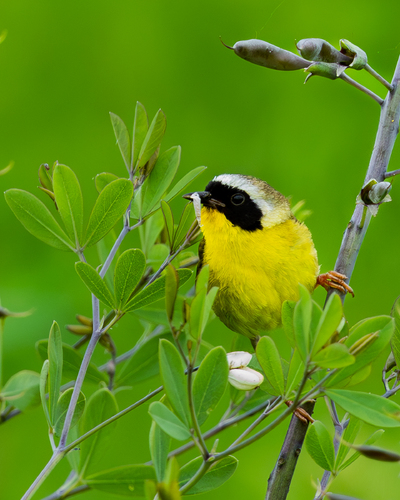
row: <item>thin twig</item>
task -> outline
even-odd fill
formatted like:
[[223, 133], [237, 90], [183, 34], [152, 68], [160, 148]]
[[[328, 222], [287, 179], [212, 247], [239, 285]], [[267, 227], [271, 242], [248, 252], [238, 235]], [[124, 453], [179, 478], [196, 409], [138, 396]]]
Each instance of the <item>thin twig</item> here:
[[340, 76], [339, 78], [353, 86], [375, 100], [378, 104], [382, 105], [384, 102], [384, 100], [374, 93], [367, 88], [360, 84], [356, 81], [351, 78], [346, 74], [343, 72]]

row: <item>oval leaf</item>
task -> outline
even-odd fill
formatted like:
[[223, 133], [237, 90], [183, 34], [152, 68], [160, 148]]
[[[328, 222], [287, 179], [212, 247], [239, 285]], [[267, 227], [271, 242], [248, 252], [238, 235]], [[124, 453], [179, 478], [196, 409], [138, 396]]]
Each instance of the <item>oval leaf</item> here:
[[123, 159], [125, 164], [128, 171], [130, 170], [131, 160], [131, 145], [130, 140], [129, 133], [125, 124], [121, 118], [114, 113], [110, 112], [111, 121], [117, 142], [119, 148]]
[[264, 336], [258, 341], [256, 352], [257, 358], [270, 384], [275, 390], [277, 395], [283, 395], [285, 391], [285, 384], [283, 371], [280, 354], [274, 342], [270, 337]]
[[[156, 280], [137, 294], [128, 302], [124, 308], [125, 312], [129, 312], [139, 308], [144, 307], [154, 302], [163, 298], [165, 294], [165, 284], [166, 280], [165, 276], [162, 276]], [[183, 285], [190, 277], [193, 272], [187, 269], [179, 269], [177, 271], [179, 278], [179, 286]]]
[[[206, 474], [189, 490], [184, 495], [191, 495], [208, 492], [217, 488], [229, 480], [236, 470], [238, 463], [237, 459], [232, 456], [228, 456], [212, 465]], [[181, 468], [179, 476], [179, 486], [181, 487], [189, 481], [195, 474], [202, 464], [202, 457], [197, 457], [197, 458], [188, 463]]]
[[217, 406], [225, 391], [227, 383], [229, 370], [227, 360], [226, 351], [221, 347], [214, 347], [207, 355], [202, 362], [196, 375], [193, 384], [193, 393], [194, 405], [198, 422], [200, 426], [206, 421], [210, 413]]
[[0, 393], [0, 400], [7, 401], [16, 408], [23, 411], [30, 407], [40, 404], [40, 375], [34, 371], [24, 370], [13, 375], [5, 384]]
[[[117, 422], [113, 422], [86, 439], [80, 444], [81, 452], [79, 466], [79, 471], [82, 477], [86, 477], [96, 466], [102, 456], [112, 444], [111, 438]], [[102, 388], [93, 394], [89, 400], [87, 406], [82, 423], [82, 434], [86, 433], [118, 412], [118, 407], [114, 396], [107, 388]]]
[[190, 432], [187, 426], [184, 425], [180, 419], [163, 404], [160, 402], [152, 402], [149, 407], [149, 413], [153, 419], [160, 427], [163, 431], [176, 440], [183, 441], [191, 438]]
[[[73, 391], [73, 388], [69, 388], [64, 392], [60, 395], [55, 411], [54, 418], [54, 431], [57, 436], [61, 436], [66, 416]], [[75, 426], [81, 417], [84, 411], [86, 399], [83, 393], [80, 392], [73, 416], [72, 418], [71, 427]]]
[[155, 471], [153, 467], [145, 465], [125, 465], [93, 474], [85, 478], [84, 483], [91, 488], [111, 494], [132, 497], [145, 497], [146, 491], [146, 485], [147, 481], [156, 481]]
[[107, 234], [124, 214], [130, 204], [133, 194], [133, 184], [127, 179], [117, 179], [109, 184], [102, 190], [97, 199], [91, 214], [89, 220], [86, 232], [86, 240], [85, 247], [93, 245]]
[[126, 303], [138, 284], [144, 272], [146, 265], [146, 260], [143, 252], [139, 249], [129, 249], [122, 253], [117, 262], [114, 275], [114, 290], [117, 309], [122, 311]]
[[131, 169], [133, 170], [133, 166], [136, 165], [139, 154], [141, 148], [147, 133], [149, 126], [147, 113], [144, 106], [137, 100], [135, 111], [134, 124], [133, 130], [132, 151]]
[[155, 470], [158, 482], [162, 482], [164, 478], [166, 469], [168, 456], [171, 440], [170, 436], [166, 433], [153, 421], [150, 431], [149, 439], [150, 451], [152, 460]]
[[309, 426], [306, 438], [306, 447], [312, 459], [321, 467], [325, 470], [330, 471], [334, 470], [335, 454], [333, 440], [323, 423], [317, 420], [315, 420], [313, 424]]
[[325, 390], [326, 395], [339, 405], [346, 411], [358, 418], [372, 425], [383, 427], [400, 427], [400, 406], [394, 402], [377, 395], [368, 393], [337, 389]]
[[88, 264], [84, 262], [78, 262], [74, 265], [78, 274], [89, 290], [94, 295], [105, 304], [108, 305], [111, 309], [115, 309], [114, 303], [114, 299], [104, 280], [100, 276], [95, 269], [94, 269]]
[[185, 376], [181, 358], [179, 353], [173, 344], [165, 339], [161, 339], [159, 350], [160, 372], [166, 394], [173, 409], [176, 414], [187, 427], [190, 421], [189, 412], [189, 406], [187, 388], [187, 381]]
[[57, 164], [54, 170], [53, 177], [53, 185], [55, 198], [60, 215], [65, 226], [66, 231], [70, 239], [75, 242], [75, 246], [78, 248], [79, 244], [82, 240], [83, 220], [83, 200], [80, 185], [76, 175], [70, 168], [64, 165]]
[[336, 294], [332, 294], [329, 299], [323, 311], [316, 333], [312, 353], [317, 353], [328, 341], [334, 334], [340, 323], [343, 316], [343, 309], [340, 297]]
[[139, 152], [137, 163], [137, 168], [142, 168], [148, 161], [159, 146], [162, 140], [165, 133], [166, 125], [166, 121], [165, 116], [161, 109], [160, 109], [155, 116], [149, 128]]
[[309, 352], [309, 342], [312, 313], [312, 303], [310, 294], [304, 286], [299, 286], [301, 298], [297, 303], [294, 310], [294, 329], [295, 339], [299, 352], [302, 356], [303, 360], [307, 359]]
[[348, 347], [343, 344], [339, 343], [331, 344], [324, 349], [319, 352], [313, 357], [312, 362], [318, 366], [324, 368], [341, 368], [350, 365], [354, 363], [356, 358], [349, 353]]
[[62, 340], [60, 329], [57, 323], [53, 321], [49, 336], [48, 348], [49, 370], [48, 384], [50, 416], [51, 423], [54, 425], [55, 419], [54, 421], [55, 411], [60, 393], [62, 374], [63, 359]]
[[44, 204], [36, 197], [30, 193], [19, 189], [11, 189], [5, 192], [5, 197], [6, 201], [17, 218], [28, 231], [37, 238], [49, 245], [61, 250], [67, 251], [75, 249], [73, 244]]
[[96, 174], [95, 180], [95, 184], [96, 188], [99, 193], [109, 184], [114, 181], [118, 179], [118, 175], [117, 177], [116, 175], [111, 173], [104, 172], [97, 175]]

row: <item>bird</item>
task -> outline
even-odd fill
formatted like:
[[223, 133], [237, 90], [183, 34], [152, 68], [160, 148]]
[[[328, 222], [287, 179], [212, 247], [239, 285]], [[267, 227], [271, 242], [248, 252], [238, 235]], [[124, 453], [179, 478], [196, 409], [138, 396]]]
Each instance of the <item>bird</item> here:
[[234, 174], [220, 174], [207, 184], [205, 190], [187, 194], [183, 197], [192, 201], [196, 198], [201, 201], [200, 225], [203, 237], [200, 243], [198, 271], [205, 265], [209, 265], [209, 287], [219, 287], [213, 306], [214, 311], [221, 321], [230, 329], [249, 338], [255, 349], [261, 332], [272, 330], [280, 326], [282, 305], [285, 300], [299, 301], [299, 284], [303, 285], [311, 294], [317, 285], [336, 288], [344, 292], [354, 292], [345, 282], [346, 276], [333, 271], [320, 275], [317, 254], [310, 231], [304, 223], [298, 221], [292, 213], [287, 198], [264, 181], [248, 175]]

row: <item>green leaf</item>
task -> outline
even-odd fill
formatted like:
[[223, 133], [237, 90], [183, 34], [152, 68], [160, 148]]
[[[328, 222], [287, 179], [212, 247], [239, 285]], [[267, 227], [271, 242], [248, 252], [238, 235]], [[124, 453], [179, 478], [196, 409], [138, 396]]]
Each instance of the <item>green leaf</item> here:
[[189, 406], [187, 388], [187, 381], [184, 372], [180, 355], [175, 346], [170, 342], [161, 338], [159, 350], [160, 372], [166, 394], [173, 409], [176, 414], [186, 426], [189, 426], [190, 419], [189, 412]]
[[140, 169], [145, 165], [159, 146], [162, 140], [165, 133], [166, 125], [166, 121], [165, 116], [161, 109], [160, 109], [155, 116], [152, 122], [141, 146], [137, 162], [137, 168]]
[[[130, 312], [134, 310], [139, 308], [144, 307], [154, 302], [163, 298], [165, 294], [165, 280], [166, 282], [165, 275], [159, 278], [142, 290], [137, 294], [127, 303], [125, 309], [124, 307], [125, 312]], [[193, 272], [187, 269], [181, 269], [177, 271], [179, 278], [179, 286], [183, 285], [190, 277]]]
[[155, 472], [153, 466], [143, 465], [126, 465], [117, 467], [96, 473], [89, 476], [84, 479], [84, 483], [91, 488], [111, 494], [132, 497], [145, 497], [145, 487], [147, 481], [156, 481]]
[[149, 407], [149, 413], [153, 419], [160, 427], [163, 431], [176, 440], [183, 441], [191, 438], [190, 432], [187, 426], [170, 410], [166, 406], [160, 402], [152, 402]]
[[163, 200], [162, 202], [161, 200], [161, 208], [164, 218], [165, 224], [165, 228], [167, 232], [169, 247], [172, 249], [174, 237], [174, 220], [173, 216], [172, 211], [168, 203]]
[[294, 329], [296, 344], [300, 353], [304, 361], [307, 359], [309, 352], [309, 342], [312, 313], [312, 302], [310, 294], [304, 286], [299, 285], [301, 298], [295, 307], [294, 314]]
[[276, 395], [283, 395], [285, 391], [285, 384], [283, 371], [280, 354], [273, 340], [269, 336], [264, 336], [258, 341], [256, 352], [257, 358], [271, 386], [274, 388]]
[[370, 333], [379, 332], [379, 335], [374, 342], [369, 345], [361, 352], [357, 354], [355, 363], [343, 368], [335, 375], [330, 378], [326, 383], [325, 387], [337, 387], [339, 383], [346, 382], [349, 377], [357, 376], [364, 367], [373, 362], [389, 343], [392, 336], [394, 327], [393, 320], [388, 316], [378, 316], [378, 317], [366, 319], [354, 326], [350, 331], [350, 336], [345, 342], [346, 347], [350, 347], [361, 338]]
[[11, 405], [20, 410], [23, 411], [30, 407], [40, 404], [40, 393], [39, 389], [40, 385], [40, 375], [35, 372], [27, 370], [23, 370], [11, 376], [2, 389], [0, 393], [0, 401], [8, 401]]
[[146, 267], [146, 260], [143, 252], [139, 249], [128, 249], [119, 257], [116, 265], [114, 277], [114, 290], [117, 309], [123, 311], [126, 303], [137, 286], [138, 285]]
[[222, 347], [215, 347], [209, 352], [201, 363], [193, 383], [193, 393], [194, 405], [198, 422], [200, 426], [206, 421], [209, 415], [216, 407], [223, 395], [225, 391], [228, 379], [229, 368], [228, 367], [226, 352]]
[[49, 361], [46, 359], [43, 364], [40, 376], [40, 396], [44, 413], [49, 427], [51, 426], [50, 416], [49, 413], [48, 404], [46, 396], [46, 386], [48, 381], [49, 367]]
[[398, 297], [395, 302], [393, 306], [391, 314], [394, 319], [395, 323], [395, 328], [394, 333], [391, 340], [391, 346], [392, 350], [396, 363], [397, 367], [400, 367], [400, 297]]
[[356, 358], [349, 353], [348, 347], [343, 344], [339, 343], [329, 344], [325, 349], [321, 350], [313, 357], [312, 362], [318, 366], [324, 368], [341, 368], [350, 365], [354, 363]]
[[[69, 388], [64, 392], [59, 397], [55, 411], [54, 418], [54, 430], [56, 435], [60, 437], [63, 429], [64, 423], [70, 402], [73, 392], [73, 388]], [[83, 414], [85, 406], [86, 399], [83, 393], [80, 392], [71, 423], [71, 427], [75, 426]]]
[[37, 238], [49, 245], [61, 250], [67, 251], [75, 249], [73, 244], [44, 204], [36, 197], [30, 193], [19, 189], [11, 189], [5, 192], [5, 197], [6, 201], [17, 218], [28, 231]]
[[209, 265], [203, 265], [201, 269], [196, 278], [196, 294], [199, 294], [203, 289], [208, 290], [209, 274]]
[[60, 329], [57, 323], [53, 321], [49, 336], [48, 348], [49, 370], [48, 384], [49, 400], [49, 410], [50, 420], [54, 427], [55, 411], [59, 397], [61, 384], [63, 360], [62, 339]]
[[169, 322], [172, 322], [173, 317], [174, 313], [174, 308], [177, 296], [177, 292], [179, 287], [179, 276], [174, 266], [170, 264], [165, 268], [166, 283], [165, 287], [166, 287], [165, 293], [166, 311]]
[[[86, 439], [80, 444], [81, 452], [79, 466], [79, 472], [82, 477], [87, 477], [93, 470], [107, 450], [112, 444], [111, 438], [117, 422], [113, 422]], [[118, 407], [114, 396], [107, 388], [102, 388], [93, 394], [89, 399], [82, 422], [82, 434], [86, 433], [118, 412]]]
[[207, 293], [204, 287], [196, 296], [193, 300], [190, 307], [190, 313], [189, 322], [190, 332], [191, 336], [195, 339], [201, 338], [203, 330], [203, 318], [205, 307]]
[[335, 453], [333, 444], [333, 440], [328, 431], [322, 422], [316, 420], [309, 426], [306, 438], [306, 447], [312, 459], [321, 467], [325, 470], [330, 471], [334, 471]]
[[68, 166], [57, 164], [54, 170], [53, 177], [53, 183], [55, 198], [60, 216], [65, 226], [66, 231], [70, 239], [75, 242], [76, 249], [82, 240], [83, 222], [83, 200], [80, 185], [76, 175]]
[[[238, 463], [237, 459], [231, 455], [213, 464], [204, 476], [189, 490], [184, 495], [192, 495], [212, 491], [220, 486], [230, 479], [236, 470]], [[203, 461], [202, 457], [198, 457], [183, 466], [180, 471], [179, 480], [179, 487], [181, 487], [187, 483], [195, 474], [200, 467]]]
[[188, 203], [185, 207], [183, 211], [177, 228], [175, 232], [172, 251], [174, 252], [185, 242], [186, 236], [195, 220], [195, 216], [193, 207], [193, 203]]
[[[63, 377], [72, 380], [76, 379], [83, 360], [83, 355], [78, 351], [66, 343], [62, 343], [63, 359], [62, 373]], [[108, 378], [106, 374], [100, 371], [93, 363], [89, 363], [85, 378], [85, 382], [89, 382], [97, 384], [101, 382], [107, 382]], [[35, 347], [43, 361], [47, 359], [48, 340], [41, 340], [36, 343]]]
[[88, 264], [84, 262], [78, 262], [74, 265], [79, 276], [85, 284], [91, 293], [95, 295], [101, 301], [112, 309], [115, 309], [114, 298], [112, 294], [108, 288], [105, 282], [100, 276], [95, 269], [94, 269]]
[[201, 166], [194, 169], [184, 176], [165, 197], [164, 200], [167, 202], [169, 202], [186, 189], [187, 186], [208, 167]]
[[325, 390], [326, 395], [339, 405], [346, 411], [358, 418], [372, 425], [383, 427], [400, 427], [400, 406], [394, 402], [377, 395], [368, 393], [345, 390], [337, 389]]
[[155, 243], [162, 230], [164, 226], [164, 219], [163, 215], [161, 211], [156, 211], [150, 218], [146, 220], [146, 224], [142, 225], [144, 235], [142, 241], [142, 249], [146, 256], [148, 256], [150, 251]]
[[312, 355], [316, 353], [326, 344], [336, 331], [343, 317], [343, 309], [340, 297], [336, 294], [332, 294], [329, 298], [318, 325], [313, 347], [312, 348]]
[[114, 181], [120, 178], [114, 174], [105, 172], [102, 173], [98, 174], [97, 174], [95, 178], [95, 185], [98, 192], [99, 193], [109, 184]]
[[358, 418], [352, 416], [349, 421], [349, 423], [346, 428], [343, 434], [339, 447], [336, 459], [335, 467], [336, 471], [340, 469], [347, 455], [349, 450], [347, 444], [353, 444], [358, 434], [362, 424]]
[[164, 152], [157, 160], [155, 165], [142, 188], [142, 216], [145, 216], [155, 209], [159, 209], [159, 203], [163, 195], [169, 187], [173, 180], [179, 167], [181, 150], [180, 146], [175, 146]]
[[282, 305], [282, 321], [284, 332], [289, 343], [292, 348], [296, 348], [296, 343], [294, 329], [294, 310], [297, 302], [291, 301], [284, 301]]
[[129, 172], [131, 165], [131, 145], [130, 140], [129, 133], [125, 124], [121, 118], [114, 113], [110, 112], [110, 116], [116, 139], [123, 159], [127, 169]]
[[298, 350], [299, 349], [295, 349], [292, 355], [289, 367], [286, 383], [286, 395], [290, 400], [290, 395], [292, 391], [296, 389], [300, 383], [302, 379], [305, 367], [304, 363]]
[[152, 460], [155, 470], [158, 482], [163, 481], [166, 469], [167, 462], [168, 456], [171, 440], [170, 436], [166, 433], [153, 421], [151, 426], [149, 438], [150, 451]]
[[[159, 349], [159, 336], [155, 336], [147, 340], [138, 346], [134, 354], [124, 363], [123, 363], [121, 368], [117, 367], [117, 372], [115, 380], [115, 383], [117, 387], [136, 384], [154, 376], [159, 373], [159, 359], [158, 355]], [[172, 335], [167, 337], [172, 339]]]
[[86, 240], [85, 247], [93, 245], [102, 238], [111, 230], [126, 211], [131, 201], [133, 194], [133, 184], [127, 179], [120, 178], [110, 183], [100, 192], [90, 216], [86, 232]]
[[132, 154], [131, 171], [136, 164], [138, 159], [139, 153], [147, 133], [149, 127], [147, 114], [144, 106], [138, 101], [137, 101], [136, 105], [134, 123], [133, 133], [132, 148]]

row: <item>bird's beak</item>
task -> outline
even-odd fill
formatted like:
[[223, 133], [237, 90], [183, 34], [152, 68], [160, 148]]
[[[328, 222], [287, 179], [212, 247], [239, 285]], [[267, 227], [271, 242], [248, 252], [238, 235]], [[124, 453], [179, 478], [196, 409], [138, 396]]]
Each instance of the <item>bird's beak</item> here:
[[204, 206], [206, 206], [213, 208], [220, 207], [225, 207], [226, 205], [218, 200], [212, 198], [211, 193], [207, 191], [204, 191], [200, 192], [194, 192], [183, 195], [183, 198], [187, 199], [191, 201], [192, 201], [192, 195], [196, 193], [199, 197], [201, 202]]

